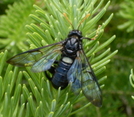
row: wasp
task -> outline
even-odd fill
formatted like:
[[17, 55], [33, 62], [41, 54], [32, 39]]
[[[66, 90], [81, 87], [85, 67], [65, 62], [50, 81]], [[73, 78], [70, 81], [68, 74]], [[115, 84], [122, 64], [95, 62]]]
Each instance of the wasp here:
[[[85, 37], [83, 37], [82, 32], [78, 30], [74, 30], [70, 31], [66, 39], [57, 43], [52, 44], [38, 48], [26, 51], [15, 56], [14, 56], [6, 62], [16, 66], [25, 67], [31, 66], [31, 70], [34, 72], [40, 72], [49, 71], [53, 74], [51, 78], [47, 77], [51, 82], [54, 88], [59, 89], [57, 88], [61, 87], [61, 89], [67, 88], [68, 84], [71, 84], [71, 88], [74, 93], [78, 93], [78, 90], [82, 90], [83, 93], [88, 100], [93, 104], [99, 108], [102, 104], [102, 95], [101, 90], [96, 77], [92, 68], [88, 61], [88, 60], [85, 53], [83, 49], [83, 39], [85, 39], [92, 40], [92, 39]], [[53, 65], [56, 64], [56, 67]], [[56, 59], [59, 58], [58, 60]]]

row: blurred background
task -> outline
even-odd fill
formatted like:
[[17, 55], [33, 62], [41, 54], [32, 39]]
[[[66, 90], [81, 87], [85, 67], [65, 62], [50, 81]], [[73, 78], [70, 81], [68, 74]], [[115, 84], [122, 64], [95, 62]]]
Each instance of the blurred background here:
[[[118, 50], [118, 53], [112, 58], [110, 63], [106, 66], [107, 68], [105, 72], [108, 78], [104, 82], [105, 86], [103, 89], [103, 106], [99, 109], [92, 106], [90, 106], [83, 111], [79, 113], [79, 117], [87, 117], [82, 115], [86, 112], [88, 116], [89, 115], [93, 117], [96, 117], [96, 111], [98, 112], [97, 117], [134, 117], [134, 101], [131, 97], [134, 93], [134, 88], [130, 85], [129, 78], [130, 72], [133, 67], [134, 69], [134, 0], [111, 0], [111, 3], [108, 8], [106, 13], [103, 17], [98, 23], [97, 25], [101, 24], [103, 22], [108, 18], [111, 13], [114, 13], [114, 17], [112, 19], [105, 29], [105, 32], [101, 39], [105, 41], [113, 35], [116, 35], [116, 39], [112, 42], [110, 46], [112, 52], [113, 51]], [[14, 24], [10, 25], [10, 23], [7, 27], [7, 22], [3, 21], [4, 16], [6, 21], [7, 16], [10, 17], [14, 11], [12, 8], [11, 12], [7, 12], [8, 9], [13, 5], [18, 2], [23, 0], [0, 0], [0, 52], [4, 51], [6, 49], [10, 49], [13, 45], [9, 45], [12, 34], [19, 33], [14, 31], [14, 30], [9, 30], [9, 26], [11, 29], [12, 25], [15, 25], [19, 30], [20, 28], [19, 24], [17, 25], [18, 21], [14, 22]], [[36, 2], [32, 2], [34, 3], [38, 5], [42, 8], [44, 7], [43, 0], [36, 0]], [[16, 42], [19, 45], [22, 43], [22, 40], [18, 40], [21, 35], [16, 35]], [[31, 14], [33, 10], [31, 6], [25, 15], [29, 16], [28, 15], [30, 11]], [[15, 50], [18, 54], [19, 48], [16, 43], [16, 45]], [[76, 104], [74, 108], [76, 109], [79, 108], [80, 104]], [[25, 31], [23, 32], [22, 33], [22, 38], [24, 34], [25, 36], [26, 31]], [[107, 0], [104, 0], [104, 6], [107, 2]], [[33, 22], [30, 19], [26, 21], [28, 22]], [[23, 9], [20, 9], [20, 12], [23, 12]], [[20, 18], [20, 23], [21, 21], [22, 20], [26, 20]], [[15, 42], [11, 43], [14, 45]], [[85, 102], [82, 103], [86, 103], [86, 100]], [[99, 0], [97, 1], [100, 2]]]

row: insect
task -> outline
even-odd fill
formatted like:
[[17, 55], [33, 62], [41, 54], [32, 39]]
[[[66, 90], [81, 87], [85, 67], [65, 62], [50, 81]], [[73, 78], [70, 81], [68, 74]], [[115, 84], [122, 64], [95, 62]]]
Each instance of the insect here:
[[[31, 66], [31, 70], [34, 72], [38, 72], [49, 71], [53, 74], [52, 78], [48, 78], [56, 89], [60, 87], [61, 87], [61, 89], [67, 88], [68, 84], [71, 84], [71, 88], [74, 93], [78, 93], [78, 90], [82, 90], [83, 93], [88, 100], [93, 104], [99, 108], [102, 104], [102, 97], [101, 90], [93, 70], [92, 70], [91, 66], [88, 61], [83, 49], [82, 42], [83, 39], [93, 40], [82, 36], [82, 32], [78, 30], [73, 30], [71, 31], [70, 31], [66, 39], [60, 42], [45, 46], [27, 51], [19, 54], [9, 59], [7, 62], [13, 65], [18, 66], [26, 67]], [[61, 58], [58, 61], [57, 58]], [[53, 65], [56, 64], [56, 67]]]

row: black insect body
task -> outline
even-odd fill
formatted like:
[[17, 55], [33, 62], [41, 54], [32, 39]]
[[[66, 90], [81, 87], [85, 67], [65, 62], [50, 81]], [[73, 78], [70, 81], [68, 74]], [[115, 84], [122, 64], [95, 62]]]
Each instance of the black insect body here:
[[61, 57], [61, 61], [60, 59], [57, 69], [56, 67], [55, 73], [52, 79], [52, 83], [55, 88], [57, 88], [61, 87], [61, 89], [67, 88], [65, 87], [68, 85], [69, 81], [67, 78], [67, 74], [70, 68], [74, 62], [74, 61], [77, 56], [77, 52], [82, 49], [81, 46], [82, 48], [82, 43], [81, 43], [82, 41], [81, 36], [82, 38], [81, 33], [81, 32], [77, 30], [74, 30], [70, 32], [68, 36], [68, 37], [63, 44], [63, 49], [61, 50], [62, 52]]
[[[82, 91], [85, 96], [90, 102], [96, 106], [100, 107], [102, 104], [101, 90], [95, 75], [87, 59], [82, 47], [82, 40], [85, 39], [91, 39], [83, 37], [81, 32], [78, 30], [73, 30], [71, 31], [70, 31], [67, 38], [63, 41], [46, 46], [24, 52], [17, 55], [8, 60], [7, 62], [13, 65], [19, 66], [23, 66], [27, 67], [28, 66], [32, 66], [31, 70], [34, 72], [42, 72], [47, 70], [51, 72], [53, 74], [52, 78], [48, 78], [52, 83], [52, 85], [56, 88], [62, 87], [60, 88], [62, 89], [66, 88], [68, 84], [71, 84], [71, 88], [74, 93], [76, 93], [80, 90], [82, 90]], [[60, 61], [59, 59], [56, 67], [51, 66], [56, 62], [58, 57], [60, 57]]]

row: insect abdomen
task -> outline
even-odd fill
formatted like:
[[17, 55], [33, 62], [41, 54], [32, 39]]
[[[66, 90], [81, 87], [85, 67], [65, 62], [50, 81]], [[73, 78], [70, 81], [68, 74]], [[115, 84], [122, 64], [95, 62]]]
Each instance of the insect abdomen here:
[[55, 88], [58, 89], [60, 86], [61, 88], [62, 89], [63, 89], [67, 87], [68, 83], [67, 77], [67, 73], [71, 66], [73, 62], [73, 60], [71, 58], [67, 57], [63, 57], [59, 63], [57, 68], [56, 69], [55, 73], [52, 79], [52, 83]]

